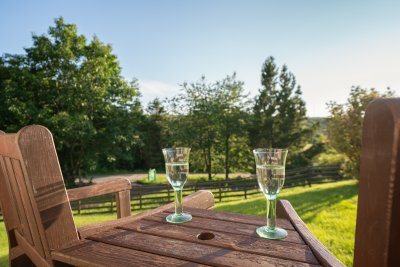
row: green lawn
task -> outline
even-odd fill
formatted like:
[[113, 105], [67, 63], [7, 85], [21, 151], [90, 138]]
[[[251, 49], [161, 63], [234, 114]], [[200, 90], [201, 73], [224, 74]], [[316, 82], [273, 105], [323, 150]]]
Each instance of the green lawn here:
[[[161, 172], [156, 174], [156, 180], [150, 182], [149, 183], [148, 178], [144, 178], [138, 181], [139, 183], [144, 184], [151, 184], [168, 183], [165, 173]], [[209, 181], [208, 178], [207, 174], [202, 174], [190, 173], [188, 180], [189, 182], [200, 181]], [[218, 180], [225, 180], [225, 175], [221, 174], [214, 174], [213, 173], [212, 178], [213, 181]], [[243, 178], [240, 174], [230, 174], [229, 178], [232, 179]], [[249, 176], [245, 174], [242, 176], [246, 177]]]
[[[357, 199], [357, 183], [354, 181], [342, 181], [342, 182], [314, 185], [311, 187], [299, 187], [284, 189], [280, 195], [281, 197], [290, 201], [300, 216], [311, 230], [326, 247], [347, 266], [352, 266], [356, 215]], [[215, 208], [216, 210], [248, 214], [265, 215], [265, 198], [260, 195], [246, 200], [242, 200], [217, 204]], [[74, 218], [78, 227], [88, 224], [109, 220], [117, 217], [113, 214], [87, 215], [76, 215]], [[7, 239], [4, 228], [4, 224], [0, 222], [0, 266], [7, 266]]]
[[[299, 187], [284, 189], [280, 195], [280, 198], [289, 200], [299, 215], [303, 220], [314, 235], [340, 260], [347, 266], [352, 266], [354, 243], [357, 202], [357, 195], [358, 189], [356, 181], [351, 180], [333, 183], [314, 185], [310, 188], [306, 187]], [[248, 214], [262, 215], [266, 214], [266, 202], [264, 196], [260, 196], [249, 200], [243, 200], [232, 202], [217, 204], [215, 210]]]

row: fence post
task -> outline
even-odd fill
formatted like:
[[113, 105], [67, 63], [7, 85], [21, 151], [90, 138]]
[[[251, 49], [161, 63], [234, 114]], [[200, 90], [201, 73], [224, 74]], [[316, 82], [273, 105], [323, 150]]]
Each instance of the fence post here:
[[111, 200], [110, 211], [112, 214], [113, 210], [113, 204], [114, 196], [111, 196]]
[[222, 185], [220, 181], [219, 186], [219, 202], [223, 201], [222, 200]]
[[166, 185], [168, 186], [168, 202], [172, 201], [170, 199], [170, 186]]
[[138, 191], [139, 201], [139, 209], [142, 209], [142, 195], [141, 186], [140, 186]]
[[247, 199], [247, 187], [245, 187], [244, 192], [245, 199]]
[[81, 214], [81, 200], [79, 200], [78, 203], [78, 214]]

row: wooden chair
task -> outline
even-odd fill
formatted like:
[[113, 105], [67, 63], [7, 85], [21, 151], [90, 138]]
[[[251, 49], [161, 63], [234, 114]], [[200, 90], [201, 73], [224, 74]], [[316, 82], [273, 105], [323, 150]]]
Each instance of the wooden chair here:
[[380, 99], [374, 101], [369, 105], [364, 118], [361, 160], [358, 205], [355, 244], [354, 263], [355, 267], [392, 266], [400, 266], [400, 98]]
[[[66, 190], [52, 136], [49, 130], [42, 126], [35, 125], [25, 127], [15, 134], [0, 133], [0, 201], [9, 242], [9, 266], [53, 266], [52, 251], [66, 247], [84, 237], [97, 232], [105, 230], [132, 219], [131, 215], [130, 196], [131, 184], [129, 180], [123, 178], [95, 185], [70, 190]], [[118, 220], [88, 226], [77, 229], [74, 222], [69, 201], [77, 200], [116, 192], [117, 212]], [[213, 207], [214, 202], [212, 194], [207, 191], [199, 191], [185, 198], [185, 207], [207, 208]], [[171, 208], [172, 203], [153, 210], [134, 216], [139, 218], [163, 210]]]
[[[395, 267], [400, 266], [400, 98], [392, 98], [390, 99], [377, 99], [370, 103], [365, 114], [363, 126], [361, 160], [357, 215], [355, 239], [354, 262], [354, 267]], [[288, 216], [321, 263], [325, 266], [343, 266], [308, 230], [288, 201], [282, 200], [281, 205], [286, 206], [280, 216]]]

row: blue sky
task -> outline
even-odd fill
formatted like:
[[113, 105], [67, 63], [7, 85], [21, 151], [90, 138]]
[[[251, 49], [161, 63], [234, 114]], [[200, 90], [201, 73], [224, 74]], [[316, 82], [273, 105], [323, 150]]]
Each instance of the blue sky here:
[[245, 89], [252, 96], [256, 95], [260, 86], [260, 72], [263, 61], [269, 56], [274, 56], [278, 65], [287, 64], [301, 85], [309, 116], [327, 116], [326, 103], [330, 101], [345, 102], [352, 85], [376, 88], [382, 92], [388, 85], [399, 94], [400, 90], [400, 1], [352, 1], [338, 0], [332, 1], [310, 0], [276, 1], [194, 0], [103, 1], [99, 0], [41, 1], [20, 1], [2, 0], [0, 4], [0, 53], [23, 53], [23, 47], [32, 46], [31, 33], [44, 34], [57, 16], [63, 16], [67, 23], [77, 23], [79, 32], [91, 39], [95, 33], [103, 42], [112, 44], [114, 53], [118, 56], [125, 79], [137, 78], [141, 86], [142, 100], [145, 104], [156, 96], [161, 98], [175, 95], [179, 90], [179, 83], [195, 81], [203, 75], [210, 81], [218, 80], [236, 71], [238, 79], [245, 81]]

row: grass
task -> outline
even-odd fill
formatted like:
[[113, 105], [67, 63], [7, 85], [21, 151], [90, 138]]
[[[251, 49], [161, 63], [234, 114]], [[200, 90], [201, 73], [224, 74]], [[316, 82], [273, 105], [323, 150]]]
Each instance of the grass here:
[[[357, 202], [357, 194], [358, 190], [357, 183], [352, 180], [333, 183], [314, 185], [310, 188], [300, 187], [285, 189], [280, 193], [280, 198], [289, 200], [299, 215], [314, 235], [340, 260], [347, 266], [352, 266], [353, 256]], [[217, 204], [215, 209], [221, 211], [249, 214], [262, 215], [266, 215], [266, 202], [264, 196], [259, 196], [248, 200], [243, 200], [232, 202]]]
[[3, 222], [1, 222], [0, 225], [0, 266], [8, 266], [8, 240], [6, 235], [5, 226]]
[[[142, 179], [138, 181], [138, 183], [145, 184], [158, 184], [162, 183], [163, 184], [168, 183], [167, 179], [165, 174], [161, 174], [157, 173], [156, 175], [156, 179], [153, 181], [148, 181], [148, 179], [147, 177]], [[190, 174], [188, 181], [208, 181], [208, 176], [207, 176], [203, 174]], [[213, 181], [218, 180], [224, 180], [226, 176], [222, 175], [213, 175], [212, 177]], [[235, 179], [232, 177], [230, 177], [230, 179]]]
[[[352, 266], [355, 228], [358, 187], [356, 181], [342, 181], [340, 182], [315, 185], [311, 187], [297, 187], [284, 189], [280, 195], [281, 199], [288, 199], [314, 235], [337, 257], [347, 266]], [[246, 200], [240, 200], [229, 202], [217, 203], [215, 209], [221, 211], [233, 212], [246, 214], [265, 215], [265, 198], [260, 195], [256, 195]], [[108, 213], [104, 214], [88, 215], [83, 214], [74, 216], [75, 223], [78, 227], [99, 222], [106, 221], [116, 218], [115, 213]], [[8, 247], [4, 224], [0, 222], [0, 266], [7, 266], [8, 251]]]

